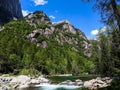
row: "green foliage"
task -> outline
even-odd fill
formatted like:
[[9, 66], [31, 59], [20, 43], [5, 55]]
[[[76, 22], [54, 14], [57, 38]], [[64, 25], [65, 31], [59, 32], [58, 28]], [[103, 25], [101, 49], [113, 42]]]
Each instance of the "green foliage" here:
[[96, 68], [95, 70], [96, 70], [98, 74], [100, 74], [104, 76], [119, 76], [120, 74], [120, 67], [119, 69], [120, 63], [120, 47], [119, 49], [120, 45], [119, 47], [120, 43], [120, 31], [118, 30], [116, 30], [112, 29], [111, 33], [110, 31], [106, 31], [104, 32], [99, 34], [98, 36], [99, 41], [92, 41], [92, 48], [93, 46], [92, 52], [93, 56], [92, 56], [94, 60]]
[[36, 27], [42, 29], [49, 28], [51, 28], [47, 25], [45, 24], [41, 24]]
[[39, 76], [40, 74], [40, 72], [35, 69], [22, 69], [19, 74], [22, 75], [26, 75], [35, 76]]
[[110, 56], [111, 54], [110, 58], [112, 62], [113, 66], [113, 68], [112, 66], [113, 70], [114, 76], [120, 76], [120, 38], [119, 40], [120, 36], [120, 30], [114, 30], [112, 33], [112, 38], [111, 42], [112, 40], [111, 49]]
[[[46, 41], [47, 43], [47, 47], [45, 48], [37, 47], [36, 44], [29, 42], [29, 40], [25, 37], [34, 30], [36, 29], [32, 27], [23, 19], [22, 20], [14, 21], [12, 21], [8, 23], [4, 26], [5, 28], [0, 34], [0, 72], [3, 73], [13, 73], [18, 74], [16, 73], [23, 74], [36, 74], [34, 75], [40, 74], [37, 72], [41, 72], [43, 74], [64, 74], [71, 73], [74, 75], [76, 75], [84, 73], [91, 73], [94, 66], [91, 59], [85, 56], [84, 55], [82, 50], [81, 47], [78, 47], [78, 52], [72, 50], [72, 47], [74, 47], [74, 45], [71, 45], [65, 42], [63, 45], [59, 44], [55, 39], [58, 34], [59, 36], [59, 30], [58, 32], [54, 32], [52, 36], [49, 39], [42, 35], [38, 34], [36, 37], [38, 41], [37, 42], [41, 43], [42, 41]], [[44, 24], [40, 24], [38, 27], [42, 29], [44, 29], [48, 26]], [[78, 36], [73, 35], [67, 36], [70, 37], [78, 38]]]
[[[96, 66], [96, 70], [98, 70], [97, 72], [101, 74], [101, 75], [116, 76], [120, 76], [120, 38], [119, 40], [120, 36], [120, 0], [96, 0], [96, 2], [94, 6], [94, 9], [100, 12], [101, 16], [101, 21], [106, 25], [104, 26], [108, 26], [111, 32], [112, 33], [110, 33], [106, 35], [100, 35], [100, 40], [101, 38], [100, 42], [97, 43], [98, 46], [95, 46], [95, 48], [93, 52], [97, 53], [99, 55], [95, 55], [93, 56]], [[97, 51], [96, 52], [96, 47], [99, 47], [100, 45], [100, 49]], [[89, 1], [91, 0], [86, 0]]]
[[110, 76], [112, 73], [112, 67], [113, 67], [111, 63], [113, 62], [110, 60], [110, 45], [111, 43], [109, 41], [110, 37], [108, 35], [101, 33], [103, 34], [99, 34], [100, 44], [100, 53], [101, 51], [100, 55], [99, 66], [100, 64], [99, 68], [100, 66], [99, 70], [102, 75], [106, 76]]
[[41, 35], [40, 34], [37, 38], [38, 42], [40, 42], [48, 40], [45, 36]]

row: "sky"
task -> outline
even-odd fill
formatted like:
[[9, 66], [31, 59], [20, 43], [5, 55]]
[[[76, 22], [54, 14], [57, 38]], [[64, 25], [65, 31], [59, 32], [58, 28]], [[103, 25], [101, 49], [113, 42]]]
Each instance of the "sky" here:
[[73, 25], [77, 28], [78, 28], [83, 32], [84, 32], [87, 37], [90, 38], [95, 38], [96, 34], [97, 34], [99, 29], [105, 26], [100, 22], [101, 17], [100, 19], [100, 15], [99, 13], [94, 11], [93, 8], [94, 2], [89, 3], [87, 2], [82, 2], [82, 0], [20, 0], [21, 2], [22, 11], [24, 16], [25, 16], [29, 13], [34, 12], [38, 10], [41, 10], [45, 12], [52, 22], [56, 22], [60, 21], [67, 20]]

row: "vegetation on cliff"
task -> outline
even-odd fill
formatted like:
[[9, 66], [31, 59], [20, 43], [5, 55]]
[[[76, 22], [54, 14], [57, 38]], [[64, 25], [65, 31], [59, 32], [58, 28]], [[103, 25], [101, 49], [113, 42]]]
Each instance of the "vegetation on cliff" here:
[[[37, 42], [31, 42], [30, 39], [27, 38], [27, 34], [28, 35], [36, 29], [40, 29], [45, 30], [45, 28], [50, 28], [45, 24], [41, 24], [36, 27], [31, 26], [25, 19], [20, 19], [22, 20], [12, 21], [4, 25], [4, 31], [3, 29], [0, 33], [0, 72], [3, 73], [13, 73], [17, 74], [22, 72], [24, 74], [23, 72], [30, 72], [25, 70], [29, 69], [36, 70], [42, 73], [43, 74], [62, 74], [71, 73], [75, 75], [89, 73], [93, 73], [94, 64], [93, 64], [91, 58], [85, 55], [84, 56], [82, 44], [81, 45], [77, 46], [74, 45], [69, 43], [69, 42], [58, 43], [57, 39], [56, 41], [56, 36], [59, 36], [59, 33], [62, 33], [62, 37], [67, 35], [67, 38], [72, 38], [74, 37], [79, 40], [80, 43], [84, 42], [83, 41], [82, 39], [80, 42], [80, 36], [79, 36], [76, 34], [70, 34], [67, 32], [63, 32], [61, 29], [61, 32], [60, 32], [56, 30], [52, 33], [50, 38], [46, 37], [43, 33], [43, 35], [37, 33], [38, 36], [34, 37], [35, 39], [36, 37]], [[45, 48], [35, 45], [39, 42], [40, 44], [42, 41], [46, 42], [47, 46]], [[74, 51], [73, 47], [77, 48]]]

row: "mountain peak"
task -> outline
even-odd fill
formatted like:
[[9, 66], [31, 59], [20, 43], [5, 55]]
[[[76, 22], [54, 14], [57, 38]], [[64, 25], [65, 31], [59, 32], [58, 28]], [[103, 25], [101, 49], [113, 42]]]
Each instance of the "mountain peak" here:
[[55, 27], [65, 31], [66, 32], [74, 34], [76, 34], [77, 30], [76, 32], [76, 29], [69, 21], [65, 20], [63, 21], [53, 23], [53, 27], [54, 25]]
[[53, 25], [64, 24], [72, 24], [67, 20], [62, 20], [64, 21], [54, 22], [53, 21]]
[[51, 24], [50, 20], [47, 16], [43, 11], [37, 11], [33, 13], [31, 13], [27, 16], [25, 17], [27, 22], [32, 26], [36, 27], [37, 25], [42, 24], [47, 24], [47, 25]]

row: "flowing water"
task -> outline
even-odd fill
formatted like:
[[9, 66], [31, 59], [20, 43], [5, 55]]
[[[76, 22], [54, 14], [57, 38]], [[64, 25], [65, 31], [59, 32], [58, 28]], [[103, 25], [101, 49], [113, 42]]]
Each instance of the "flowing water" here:
[[80, 90], [81, 86], [74, 86], [60, 85], [54, 85], [60, 83], [67, 80], [75, 81], [76, 79], [80, 79], [84, 81], [89, 80], [93, 78], [95, 78], [95, 76], [53, 76], [51, 77], [47, 77], [52, 81], [52, 85], [43, 85], [35, 87], [34, 87], [23, 89], [21, 90]]
[[76, 86], [72, 86], [58, 85], [47, 85], [47, 86], [33, 87], [25, 89], [21, 89], [24, 90], [77, 90], [81, 87]]
[[[61, 85], [57, 85], [58, 83], [68, 80], [75, 81], [76, 79], [80, 79], [84, 81], [91, 80], [89, 79], [96, 78], [96, 76], [54, 76], [50, 77], [47, 77], [53, 82], [52, 85], [43, 85], [35, 87], [34, 87], [23, 89], [21, 90], [87, 90], [85, 89], [81, 89], [81, 86], [73, 86]], [[120, 80], [116, 81], [116, 84], [114, 83], [113, 87], [108, 87], [100, 89], [101, 90], [120, 90]], [[117, 86], [114, 86], [115, 85]]]

